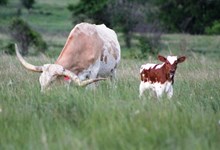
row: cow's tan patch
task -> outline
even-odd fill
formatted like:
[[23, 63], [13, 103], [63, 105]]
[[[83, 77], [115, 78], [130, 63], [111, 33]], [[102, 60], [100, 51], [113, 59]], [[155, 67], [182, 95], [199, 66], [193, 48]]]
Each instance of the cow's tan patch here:
[[116, 50], [116, 44], [115, 43], [111, 41], [110, 44], [112, 45], [108, 48], [108, 52], [115, 58], [116, 61], [118, 59], [118, 55], [120, 54], [117, 54], [118, 50]]
[[71, 32], [63, 49], [60, 55], [55, 63], [60, 65], [67, 69], [72, 71], [76, 74], [86, 69], [97, 60], [102, 52], [103, 48], [103, 41], [98, 35], [95, 25], [87, 24], [88, 23], [83, 23], [78, 25], [71, 31]]

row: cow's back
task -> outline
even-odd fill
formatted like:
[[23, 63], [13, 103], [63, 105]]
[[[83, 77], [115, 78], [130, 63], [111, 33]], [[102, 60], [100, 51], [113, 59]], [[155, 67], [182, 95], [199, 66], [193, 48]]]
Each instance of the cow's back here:
[[86, 23], [82, 23], [75, 26], [70, 33], [65, 45], [60, 55], [55, 63], [60, 65], [67, 69], [71, 70], [72, 71], [77, 74], [82, 71], [86, 69], [97, 60], [100, 56], [102, 49], [103, 45], [103, 41], [100, 38], [98, 34], [96, 29], [96, 25], [94, 25]]

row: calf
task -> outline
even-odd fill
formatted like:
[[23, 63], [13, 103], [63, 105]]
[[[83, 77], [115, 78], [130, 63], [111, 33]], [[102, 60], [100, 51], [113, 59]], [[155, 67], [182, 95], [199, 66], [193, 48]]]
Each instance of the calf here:
[[162, 96], [163, 92], [166, 92], [169, 99], [170, 98], [171, 98], [173, 94], [173, 87], [175, 71], [176, 71], [178, 63], [181, 63], [185, 61], [186, 57], [184, 56], [179, 57], [175, 56], [167, 56], [167, 58], [164, 57], [160, 55], [158, 55], [158, 59], [164, 63], [160, 64], [150, 64], [150, 63], [142, 65], [140, 69], [141, 82], [139, 88], [139, 96], [141, 97], [143, 93], [146, 89], [150, 89], [155, 93], [157, 98], [159, 98]]

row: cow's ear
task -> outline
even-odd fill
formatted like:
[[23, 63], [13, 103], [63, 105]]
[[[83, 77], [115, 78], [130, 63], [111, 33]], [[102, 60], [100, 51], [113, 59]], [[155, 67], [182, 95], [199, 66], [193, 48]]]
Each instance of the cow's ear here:
[[184, 56], [182, 56], [178, 58], [177, 61], [179, 63], [181, 63], [185, 61], [186, 57]]
[[161, 62], [165, 62], [167, 60], [164, 56], [158, 55], [158, 60], [163, 61]]

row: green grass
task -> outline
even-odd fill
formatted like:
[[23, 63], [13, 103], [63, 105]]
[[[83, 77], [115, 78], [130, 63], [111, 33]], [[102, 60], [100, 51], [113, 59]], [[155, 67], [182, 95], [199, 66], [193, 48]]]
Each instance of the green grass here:
[[[118, 150], [152, 150], [158, 149], [169, 150], [188, 149], [205, 150], [217, 150], [220, 146], [220, 94], [219, 47], [220, 36], [194, 36], [183, 34], [170, 34], [162, 36], [163, 47], [161, 53], [165, 55], [172, 54], [180, 55], [181, 54], [187, 55], [187, 61], [179, 65], [175, 79], [173, 100], [169, 100], [164, 96], [160, 102], [149, 96], [147, 90], [142, 99], [138, 99], [139, 75], [138, 73], [140, 65], [147, 62], [159, 62], [153, 57], [149, 57], [144, 60], [132, 59], [125, 59], [130, 55], [136, 55], [140, 51], [134, 47], [130, 50], [125, 49], [120, 33], [119, 40], [122, 46], [122, 59], [118, 69], [116, 82], [113, 84], [108, 81], [101, 81], [96, 90], [91, 90], [71, 85], [69, 90], [63, 85], [59, 85], [55, 84], [52, 89], [44, 94], [40, 92], [40, 86], [38, 80], [40, 74], [29, 72], [23, 68], [15, 56], [0, 55], [0, 149], [7, 150], [25, 150], [29, 149], [40, 150], [44, 149], [59, 150], [83, 150], [87, 149], [92, 150], [103, 150], [107, 149]], [[22, 10], [22, 17], [34, 28], [41, 33], [48, 44], [49, 48], [45, 55], [24, 58], [30, 62], [37, 65], [54, 62], [63, 46], [67, 36], [73, 25], [70, 19], [71, 15], [66, 8], [67, 4], [72, 2], [71, 0], [59, 1], [43, 0], [39, 0], [30, 14], [25, 10]], [[3, 29], [7, 27], [10, 21], [15, 15], [17, 8], [18, 0], [11, 1], [6, 7], [0, 7], [0, 28]], [[0, 52], [6, 44], [12, 41], [7, 32], [0, 32]]]
[[181, 36], [178, 34], [171, 34], [173, 35], [167, 34], [169, 35], [163, 35], [162, 38], [162, 42], [164, 46], [164, 50], [165, 49], [169, 51], [174, 51], [174, 53], [192, 53], [201, 54], [210, 57], [219, 59], [220, 58], [218, 54], [220, 53], [220, 45], [219, 40], [220, 42], [220, 36], [199, 35], [193, 36], [186, 34], [182, 34]]
[[[0, 77], [1, 75], [0, 88], [0, 107], [2, 111], [0, 114], [0, 149], [67, 149], [126, 149], [197, 149], [218, 149], [220, 137], [220, 101], [219, 86], [220, 82], [218, 65], [220, 61], [211, 61], [207, 59], [188, 58], [187, 61], [180, 65], [177, 72], [173, 99], [169, 100], [165, 97], [159, 102], [152, 98], [145, 91], [145, 96], [141, 99], [138, 98], [139, 75], [138, 74], [139, 66], [144, 62], [139, 60], [122, 60], [118, 70], [118, 74], [116, 83], [112, 84], [108, 82], [101, 82], [96, 90], [91, 90], [77, 87], [72, 85], [69, 91], [62, 85], [53, 86], [51, 90], [47, 91], [45, 94], [41, 93], [38, 81], [39, 74], [26, 71], [14, 56], [10, 56], [2, 55], [0, 59], [1, 68]], [[52, 59], [45, 59], [33, 57], [26, 60], [36, 64], [40, 60], [43, 62], [52, 62]]]
[[[32, 9], [28, 12], [27, 9], [23, 8], [21, 10], [21, 17], [31, 25], [33, 29], [37, 30], [41, 33], [53, 34], [60, 33], [68, 33], [71, 28], [73, 27], [72, 23], [72, 19], [70, 11], [69, 12], [67, 8], [68, 4], [74, 4], [78, 2], [78, 0], [71, 1], [71, 0], [56, 1], [46, 0], [39, 0], [34, 4], [34, 8]], [[0, 18], [1, 16], [0, 23], [0, 29], [4, 30], [8, 28], [8, 26], [10, 23], [12, 18], [16, 17], [18, 8], [22, 8], [19, 0], [15, 0], [13, 1], [9, 1], [9, 4], [5, 6], [0, 6]]]
[[[47, 43], [48, 47], [46, 55], [51, 56], [57, 56], [65, 43], [66, 38], [73, 27], [72, 20], [71, 12], [67, 8], [68, 4], [76, 4], [79, 0], [67, 0], [59, 1], [43, 0], [39, 0], [34, 4], [34, 8], [29, 12], [24, 8], [21, 9], [21, 18], [25, 20], [33, 29], [42, 34], [43, 38]], [[6, 46], [10, 43], [15, 42], [10, 38], [9, 26], [13, 18], [17, 17], [17, 11], [20, 6], [21, 8], [20, 0], [16, 0], [12, 1], [9, 1], [8, 5], [4, 6], [0, 6], [0, 52], [3, 51]], [[30, 46], [30, 54], [35, 53], [35, 49], [34, 51]]]

